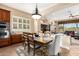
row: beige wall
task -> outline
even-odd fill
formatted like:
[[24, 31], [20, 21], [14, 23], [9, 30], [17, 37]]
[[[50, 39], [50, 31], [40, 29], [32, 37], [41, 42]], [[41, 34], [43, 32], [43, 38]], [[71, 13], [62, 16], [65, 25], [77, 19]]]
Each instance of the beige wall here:
[[[11, 16], [10, 21], [12, 18], [12, 16], [17, 16], [22, 17], [29, 18], [31, 23], [30, 24], [30, 31], [33, 32], [39, 32], [41, 30], [40, 25], [41, 25], [41, 21], [36, 20], [38, 21], [32, 19], [31, 16], [31, 14], [18, 10], [4, 5], [0, 4], [0, 8], [5, 9], [11, 11], [11, 15], [10, 18]], [[40, 20], [41, 20], [41, 19], [40, 18]]]
[[10, 21], [12, 18], [12, 16], [17, 16], [22, 17], [29, 18], [31, 23], [30, 24], [30, 31], [33, 32], [34, 30], [34, 22], [31, 18], [31, 14], [25, 12], [15, 9], [9, 7], [4, 5], [0, 4], [0, 8], [8, 10], [11, 12]]
[[31, 14], [27, 13], [24, 12], [10, 7], [0, 4], [0, 8], [5, 9], [11, 11], [11, 15], [20, 16], [26, 17], [30, 18], [31, 16]]

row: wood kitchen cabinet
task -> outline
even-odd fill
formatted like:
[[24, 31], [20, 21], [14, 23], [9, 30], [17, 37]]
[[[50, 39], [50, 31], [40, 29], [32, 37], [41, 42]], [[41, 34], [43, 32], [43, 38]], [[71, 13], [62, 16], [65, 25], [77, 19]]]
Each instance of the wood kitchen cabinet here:
[[0, 8], [0, 21], [2, 21], [2, 10]]
[[23, 42], [21, 34], [15, 34], [17, 35], [12, 35], [8, 38], [5, 38], [1, 39], [0, 37], [0, 47], [8, 46], [13, 44]]
[[2, 9], [0, 9], [0, 21], [5, 22], [10, 22], [10, 11]]
[[0, 47], [11, 45], [10, 44], [9, 40], [10, 42], [10, 38], [5, 38], [1, 39], [0, 37]]
[[21, 34], [14, 34], [16, 35], [11, 35], [11, 43], [17, 43], [22, 42], [22, 38]]
[[[0, 8], [0, 22], [6, 23], [6, 22], [10, 23], [10, 11], [3, 9]], [[0, 38], [0, 47], [7, 46], [11, 44], [10, 41], [10, 37], [6, 38]]]

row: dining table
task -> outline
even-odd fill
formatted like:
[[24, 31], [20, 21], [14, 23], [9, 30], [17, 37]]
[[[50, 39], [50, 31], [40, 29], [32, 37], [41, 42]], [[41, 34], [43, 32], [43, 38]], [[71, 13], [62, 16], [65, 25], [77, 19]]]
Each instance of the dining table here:
[[48, 44], [53, 41], [53, 38], [51, 37], [35, 37], [34, 39], [35, 43], [43, 46]]
[[42, 55], [47, 55], [47, 50], [48, 44], [49, 44], [53, 41], [53, 37], [51, 36], [41, 36], [39, 37], [34, 37], [34, 40], [35, 44], [40, 45], [41, 46], [43, 51]]

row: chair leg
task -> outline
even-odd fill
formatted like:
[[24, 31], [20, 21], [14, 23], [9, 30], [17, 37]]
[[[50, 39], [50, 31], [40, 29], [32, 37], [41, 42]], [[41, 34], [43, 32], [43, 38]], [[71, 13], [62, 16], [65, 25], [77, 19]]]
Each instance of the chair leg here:
[[34, 57], [35, 55], [35, 50], [34, 48], [33, 55]]
[[26, 44], [24, 44], [24, 50], [26, 50]]
[[34, 45], [33, 52], [33, 56], [35, 56], [35, 43]]
[[28, 47], [28, 54], [30, 54], [30, 48], [29, 43], [27, 47]]
[[58, 53], [58, 56], [60, 56], [60, 53]]

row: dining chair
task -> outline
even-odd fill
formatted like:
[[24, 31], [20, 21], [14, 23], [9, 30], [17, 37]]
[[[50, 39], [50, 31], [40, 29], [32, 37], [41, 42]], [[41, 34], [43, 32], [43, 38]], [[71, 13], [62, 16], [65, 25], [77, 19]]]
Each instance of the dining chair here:
[[60, 40], [60, 35], [56, 35], [54, 40], [48, 45], [48, 55], [50, 56], [54, 56], [59, 55], [60, 49], [60, 42], [61, 38]]
[[[24, 50], [27, 50], [28, 53], [29, 54], [30, 53], [28, 40], [28, 33], [27, 32], [23, 32], [23, 33], [22, 37]], [[26, 48], [27, 46], [27, 49]]]
[[61, 50], [60, 54], [63, 55], [68, 55], [70, 51], [70, 44], [71, 46], [70, 41], [71, 37], [66, 35], [64, 35], [62, 39]]
[[70, 36], [64, 35], [62, 40], [62, 44], [61, 47], [68, 49], [70, 49], [70, 41], [71, 37]]
[[35, 33], [28, 33], [28, 40], [29, 46], [28, 44], [29, 50], [32, 49], [33, 49], [33, 55], [35, 55], [36, 50], [40, 50], [41, 46], [37, 44], [36, 44], [34, 39]]

